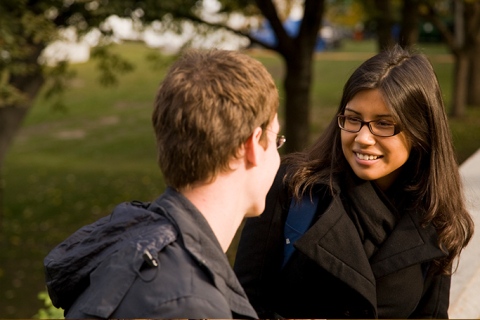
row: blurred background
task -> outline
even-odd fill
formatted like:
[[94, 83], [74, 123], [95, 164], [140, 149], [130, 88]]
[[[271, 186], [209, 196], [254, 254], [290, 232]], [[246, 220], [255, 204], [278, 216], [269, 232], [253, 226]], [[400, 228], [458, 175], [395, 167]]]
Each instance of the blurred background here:
[[[287, 138], [286, 152], [301, 150], [318, 137], [335, 114], [344, 84], [353, 70], [368, 58], [396, 43], [424, 52], [433, 64], [441, 86], [454, 140], [458, 160], [461, 164], [480, 147], [480, 0], [145, 0], [141, 1], [75, 0], [1, 0], [0, 6], [0, 318], [27, 318], [49, 316], [41, 292], [45, 291], [43, 260], [47, 253], [77, 229], [109, 214], [117, 203], [134, 200], [152, 201], [165, 190], [165, 184], [156, 163], [156, 147], [150, 119], [155, 93], [169, 65], [188, 47], [240, 50], [262, 62], [274, 77], [281, 95], [280, 121]], [[238, 238], [238, 234], [227, 253], [233, 264]]]

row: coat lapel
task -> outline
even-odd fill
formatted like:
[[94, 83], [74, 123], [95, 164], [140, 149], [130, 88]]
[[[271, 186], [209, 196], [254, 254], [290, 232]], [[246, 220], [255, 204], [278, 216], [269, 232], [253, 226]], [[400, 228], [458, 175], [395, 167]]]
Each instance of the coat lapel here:
[[364, 297], [375, 307], [377, 306], [375, 279], [371, 269], [370, 264], [366, 256], [356, 228], [346, 213], [339, 196], [337, 195], [333, 199], [330, 205], [321, 217], [295, 244], [295, 248], [307, 256], [328, 272], [350, 286]]
[[407, 267], [442, 257], [447, 255], [447, 251], [442, 251], [438, 244], [438, 236], [436, 230], [431, 224], [424, 228], [420, 224], [421, 217], [419, 211], [407, 211], [399, 221], [390, 235], [385, 241], [371, 260], [371, 268], [376, 278], [381, 277]]

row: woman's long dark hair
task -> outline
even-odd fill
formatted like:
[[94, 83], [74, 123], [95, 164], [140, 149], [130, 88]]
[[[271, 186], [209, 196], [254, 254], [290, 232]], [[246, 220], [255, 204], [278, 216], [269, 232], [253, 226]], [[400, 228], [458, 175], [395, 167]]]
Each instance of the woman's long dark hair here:
[[[401, 173], [405, 180], [405, 190], [413, 201], [410, 206], [424, 209], [423, 226], [432, 223], [438, 232], [440, 242], [448, 251], [448, 256], [435, 261], [442, 273], [449, 273], [452, 268], [453, 262], [470, 240], [473, 234], [473, 222], [465, 207], [463, 189], [459, 173], [450, 131], [438, 81], [431, 65], [425, 56], [405, 50], [397, 46], [391, 50], [380, 53], [366, 61], [353, 73], [345, 85], [341, 102], [337, 114], [342, 114], [348, 102], [361, 90], [378, 89], [381, 93], [385, 103], [396, 122], [400, 124], [405, 135], [412, 143], [412, 150], [405, 166], [409, 168]], [[285, 180], [296, 199], [300, 199], [318, 180], [329, 181], [333, 193], [334, 176], [350, 167], [342, 152], [340, 132], [335, 116], [325, 131], [313, 145], [304, 152], [287, 155], [282, 161], [288, 165]]]

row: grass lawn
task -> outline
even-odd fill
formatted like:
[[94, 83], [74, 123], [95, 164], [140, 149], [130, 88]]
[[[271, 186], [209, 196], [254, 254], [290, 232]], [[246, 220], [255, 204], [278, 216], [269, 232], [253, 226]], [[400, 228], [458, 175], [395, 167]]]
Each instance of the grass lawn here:
[[[134, 200], [152, 201], [164, 191], [165, 185], [156, 163], [155, 141], [150, 121], [152, 105], [157, 88], [165, 73], [165, 68], [155, 69], [144, 58], [150, 50], [138, 43], [126, 43], [113, 48], [137, 64], [136, 69], [131, 73], [121, 77], [118, 86], [111, 88], [100, 87], [96, 79], [98, 75], [94, 61], [71, 66], [78, 74], [64, 95], [67, 111], [52, 111], [50, 102], [39, 97], [7, 157], [4, 172], [4, 214], [0, 245], [0, 318], [31, 318], [43, 304], [35, 296], [44, 289], [43, 258], [52, 248], [80, 227], [108, 214], [118, 202]], [[344, 52], [350, 53], [347, 59], [333, 59], [327, 54], [319, 54], [316, 59], [312, 98], [311, 141], [318, 136], [333, 117], [340, 98], [343, 85], [353, 70], [360, 65], [366, 55], [373, 55], [375, 48], [374, 42], [345, 43]], [[480, 147], [480, 108], [468, 110], [466, 119], [451, 119], [451, 126], [458, 157], [461, 162]], [[450, 105], [453, 65], [446, 59], [434, 60], [435, 54], [444, 56], [447, 52], [444, 47], [428, 45], [420, 48], [431, 56], [443, 90], [446, 105]], [[282, 78], [284, 73], [281, 60], [275, 55], [262, 52], [250, 53], [262, 62], [273, 75], [282, 95]], [[233, 260], [235, 250], [233, 246], [228, 254]], [[284, 114], [282, 109], [280, 115], [281, 122]]]

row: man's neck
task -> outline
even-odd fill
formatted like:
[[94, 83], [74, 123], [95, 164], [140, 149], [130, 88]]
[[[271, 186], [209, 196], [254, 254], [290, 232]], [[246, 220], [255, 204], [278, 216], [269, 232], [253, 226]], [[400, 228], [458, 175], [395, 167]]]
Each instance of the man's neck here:
[[238, 184], [232, 184], [232, 177], [218, 175], [214, 182], [207, 184], [197, 184], [187, 190], [180, 191], [203, 215], [212, 229], [224, 252], [226, 252], [235, 234], [247, 211], [245, 204], [244, 197]]

